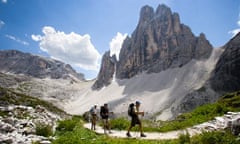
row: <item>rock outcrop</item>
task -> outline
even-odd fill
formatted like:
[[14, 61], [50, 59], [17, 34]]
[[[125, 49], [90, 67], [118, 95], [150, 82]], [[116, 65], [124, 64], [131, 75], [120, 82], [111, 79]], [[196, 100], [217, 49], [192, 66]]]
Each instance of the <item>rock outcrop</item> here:
[[116, 57], [114, 54], [111, 58], [110, 53], [110, 51], [107, 52], [103, 55], [102, 62], [99, 74], [98, 73], [97, 79], [93, 86], [91, 87], [94, 89], [98, 89], [104, 87], [102, 86], [106, 86], [110, 84], [113, 78], [113, 77], [115, 70], [116, 61]]
[[57, 121], [69, 118], [71, 117], [63, 111], [49, 103], [41, 100], [21, 93], [17, 93], [5, 88], [0, 88], [0, 144], [16, 144], [23, 143], [21, 144], [44, 143], [51, 143], [51, 140], [54, 139], [53, 134], [57, 125]]
[[59, 61], [42, 57], [34, 55], [28, 54], [30, 53], [25, 53], [15, 50], [6, 50], [4, 51], [0, 51], [0, 72], [5, 73], [21, 74], [38, 78], [44, 78], [49, 77], [53, 79], [66, 78], [76, 79], [80, 80], [84, 80], [84, 75], [76, 72], [69, 64], [65, 64]]
[[[145, 6], [141, 9], [139, 21], [137, 27], [130, 37], [126, 37], [123, 43], [119, 56], [119, 60], [116, 64], [116, 78], [121, 79], [127, 79], [132, 77], [138, 74], [143, 72], [152, 73], [157, 73], [167, 69], [172, 68], [181, 67], [186, 64], [193, 59], [200, 60], [205, 59], [209, 57], [212, 51], [213, 47], [208, 41], [203, 33], [202, 33], [197, 37], [193, 34], [188, 26], [181, 24], [179, 16], [177, 13], [172, 13], [169, 7], [165, 5], [159, 5], [155, 13], [153, 7]], [[99, 77], [93, 87], [94, 88], [100, 88], [105, 85], [109, 85], [109, 79], [104, 80], [104, 77]], [[113, 65], [107, 68], [104, 61], [110, 61], [104, 57], [102, 62], [105, 68], [100, 70], [99, 76], [103, 76], [103, 73], [108, 73], [109, 69], [113, 70], [112, 69]]]
[[218, 62], [216, 65], [214, 72], [213, 70], [212, 76], [210, 80], [211, 86], [215, 91], [222, 92], [231, 92], [236, 91], [240, 89], [240, 74], [239, 76], [240, 68], [240, 33], [239, 33], [234, 37], [222, 48], [225, 49]]
[[136, 29], [133, 33], [131, 37], [126, 38], [122, 46], [117, 67], [116, 76], [121, 79], [130, 78], [139, 73], [143, 71], [147, 71], [148, 73], [157, 72], [171, 68], [180, 67], [184, 65], [193, 59], [197, 59], [198, 60], [206, 58], [210, 56], [212, 50], [212, 46], [206, 39], [204, 34], [200, 34], [200, 37], [195, 37], [191, 30], [187, 25], [181, 24], [179, 16], [177, 13], [172, 13], [170, 9], [164, 5], [159, 5], [155, 13], [152, 7], [146, 6], [142, 8], [138, 25]]
[[58, 121], [63, 119], [59, 116], [50, 112], [43, 107], [39, 106], [36, 107], [36, 108], [19, 105], [13, 105], [11, 106], [0, 107], [0, 112], [5, 114], [4, 116], [0, 116], [0, 143], [8, 144], [17, 143], [31, 144], [34, 142], [43, 143], [43, 142], [47, 143], [51, 143], [51, 138], [46, 137], [38, 134], [37, 127], [42, 126], [46, 126], [51, 127], [52, 131], [52, 133], [55, 129]]

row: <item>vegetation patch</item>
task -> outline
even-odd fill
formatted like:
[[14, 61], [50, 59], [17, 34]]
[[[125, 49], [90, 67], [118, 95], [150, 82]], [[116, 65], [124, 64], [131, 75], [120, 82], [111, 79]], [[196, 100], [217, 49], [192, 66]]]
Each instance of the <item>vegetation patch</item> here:
[[47, 137], [52, 136], [53, 135], [53, 131], [51, 126], [49, 125], [39, 123], [39, 124], [36, 125], [36, 135]]
[[34, 108], [39, 105], [43, 106], [44, 107], [48, 110], [57, 114], [62, 115], [67, 115], [64, 111], [58, 108], [52, 104], [48, 102], [41, 100], [37, 98], [25, 95], [26, 94], [17, 93], [12, 90], [5, 88], [0, 87], [0, 106], [17, 105], [19, 105], [30, 106]]
[[[78, 117], [73, 117], [73, 118], [63, 122], [66, 123], [63, 125], [71, 125], [74, 123], [75, 125], [72, 131], [64, 131], [57, 129], [56, 133], [57, 139], [52, 142], [54, 144], [84, 144], [88, 143], [105, 144], [120, 144], [124, 143], [129, 144], [171, 144], [177, 144], [177, 140], [146, 140], [131, 138], [116, 138], [105, 135], [98, 134], [93, 131], [90, 130], [83, 127], [83, 122], [82, 118]], [[61, 123], [60, 121], [59, 125]]]
[[[163, 132], [169, 131], [182, 129], [202, 123], [207, 121], [212, 120], [217, 116], [221, 116], [230, 111], [235, 112], [240, 111], [240, 91], [237, 92], [231, 93], [230, 93], [223, 96], [216, 102], [212, 104], [206, 104], [199, 107], [188, 113], [184, 113], [184, 114], [178, 116], [175, 120], [171, 121], [164, 122], [160, 121], [155, 122], [155, 124], [151, 124], [154, 126], [149, 125], [149, 126], [148, 130], [152, 131], [151, 130]], [[158, 125], [158, 127], [156, 130], [156, 125]]]

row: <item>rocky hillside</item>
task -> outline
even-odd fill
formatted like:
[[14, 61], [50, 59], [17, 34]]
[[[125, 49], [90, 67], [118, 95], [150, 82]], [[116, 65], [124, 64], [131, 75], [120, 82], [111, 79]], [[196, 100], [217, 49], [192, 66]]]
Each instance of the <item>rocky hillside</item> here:
[[183, 112], [190, 111], [193, 109], [206, 103], [210, 103], [214, 102], [218, 99], [220, 95], [231, 92], [239, 91], [240, 89], [240, 74], [239, 76], [240, 70], [240, 33], [239, 33], [220, 49], [220, 51], [223, 51], [218, 60], [210, 76], [210, 77], [201, 88], [192, 92], [189, 92], [186, 96], [180, 103], [181, 103], [174, 111], [180, 113], [178, 112]]
[[47, 137], [52, 135], [55, 130], [58, 121], [70, 117], [66, 113], [49, 103], [36, 98], [34, 98], [29, 96], [14, 92], [8, 89], [2, 88], [0, 86], [0, 143], [7, 144], [17, 143], [32, 144], [33, 142], [40, 143], [51, 143], [52, 138]]
[[42, 57], [34, 55], [28, 53], [24, 53], [16, 50], [6, 50], [4, 51], [0, 51], [0, 72], [5, 73], [21, 74], [37, 78], [47, 78], [57, 79], [61, 78], [65, 79], [68, 78], [78, 80], [84, 80], [84, 75], [76, 72], [69, 64], [65, 64], [59, 61]]
[[212, 76], [210, 82], [211, 82], [211, 86], [214, 90], [222, 93], [227, 92], [231, 92], [236, 91], [240, 89], [240, 33], [239, 33], [233, 38], [223, 47], [224, 51], [219, 60], [214, 71], [213, 70]]
[[[189, 62], [193, 59], [200, 60], [208, 58], [211, 54], [213, 47], [208, 41], [202, 32], [198, 37], [194, 35], [189, 27], [181, 23], [180, 19], [178, 14], [171, 11], [170, 8], [165, 5], [159, 5], [156, 11], [151, 7], [145, 6], [141, 9], [139, 21], [137, 27], [132, 34], [131, 37], [127, 37], [124, 41], [119, 57], [119, 61], [115, 63], [116, 67], [116, 78], [121, 79], [130, 78], [138, 74], [143, 72], [152, 73], [157, 73], [167, 69], [172, 68], [181, 67]], [[111, 57], [109, 55], [108, 59], [103, 59], [101, 69], [96, 82], [93, 88], [100, 88], [104, 85], [108, 85], [110, 79], [113, 75], [113, 72], [110, 77], [104, 77], [103, 75], [109, 71], [110, 67], [106, 67], [104, 60], [110, 61]]]

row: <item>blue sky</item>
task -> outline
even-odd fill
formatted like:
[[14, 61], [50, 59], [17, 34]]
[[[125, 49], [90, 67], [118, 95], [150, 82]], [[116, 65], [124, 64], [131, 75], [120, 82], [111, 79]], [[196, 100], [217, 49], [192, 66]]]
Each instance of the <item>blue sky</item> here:
[[223, 45], [232, 38], [233, 34], [240, 30], [240, 0], [0, 0], [0, 50], [9, 49], [15, 49], [30, 53], [54, 58], [70, 64], [78, 71], [84, 73], [86, 78], [89, 79], [96, 77], [101, 64], [101, 56], [107, 51], [111, 49], [111, 53], [118, 53], [122, 42], [126, 35], [131, 35], [135, 28], [138, 22], [140, 10], [142, 6], [147, 5], [152, 6], [155, 10], [158, 5], [163, 3], [170, 7], [173, 12], [179, 13], [181, 22], [189, 26], [197, 37], [201, 32], [205, 33], [206, 37], [215, 48]]

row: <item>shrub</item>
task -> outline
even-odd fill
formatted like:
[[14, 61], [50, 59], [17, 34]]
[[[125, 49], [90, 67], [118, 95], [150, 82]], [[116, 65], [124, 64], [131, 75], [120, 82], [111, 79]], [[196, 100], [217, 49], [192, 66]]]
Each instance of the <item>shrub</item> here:
[[62, 132], [65, 131], [73, 131], [73, 130], [78, 122], [80, 121], [76, 119], [66, 119], [68, 120], [59, 121], [59, 123], [56, 129], [57, 130]]
[[190, 134], [188, 132], [185, 134], [181, 134], [178, 139], [179, 143], [180, 144], [190, 144]]
[[124, 118], [118, 118], [116, 119], [112, 119], [110, 122], [112, 130], [113, 129], [121, 130], [125, 130], [129, 127], [130, 121], [128, 119]]
[[42, 124], [37, 124], [36, 127], [36, 135], [47, 137], [52, 136], [53, 135], [53, 131], [51, 126], [50, 125]]
[[191, 142], [191, 143], [196, 144], [236, 144], [240, 142], [238, 141], [237, 141], [235, 136], [234, 136], [228, 131], [214, 131], [212, 132], [204, 132], [201, 134], [197, 136], [192, 137]]

